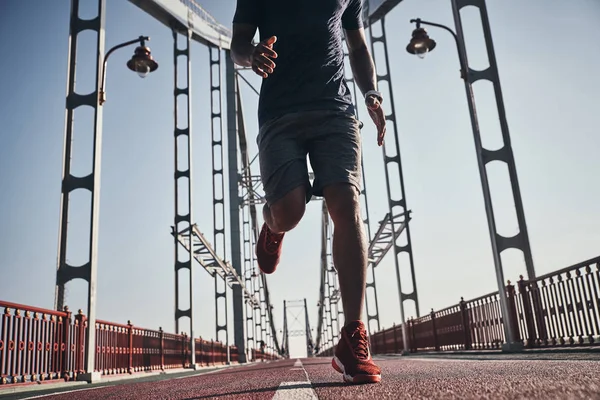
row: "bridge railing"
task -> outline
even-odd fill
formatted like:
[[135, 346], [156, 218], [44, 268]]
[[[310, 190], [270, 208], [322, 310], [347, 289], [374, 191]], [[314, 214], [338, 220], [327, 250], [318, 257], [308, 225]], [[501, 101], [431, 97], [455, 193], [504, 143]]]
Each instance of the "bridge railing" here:
[[527, 347], [584, 346], [600, 345], [600, 256], [564, 269], [547, 274], [530, 281], [522, 279], [518, 282], [519, 292], [517, 310], [520, 333]]
[[[514, 285], [508, 282], [506, 289], [509, 311], [508, 317], [513, 320], [514, 337], [528, 348], [563, 346], [600, 346], [600, 256], [545, 275], [529, 281], [522, 278]], [[461, 350], [487, 350], [500, 349], [505, 340], [503, 321], [500, 308], [498, 291], [470, 300], [461, 299], [459, 303], [438, 311], [433, 310], [424, 316], [407, 320], [407, 336], [410, 352]], [[375, 333], [370, 338], [372, 354], [401, 353], [404, 347], [401, 324]], [[318, 356], [330, 356], [333, 352], [333, 347], [320, 352]]]
[[66, 371], [74, 371], [84, 364], [77, 350], [81, 348], [83, 344], [80, 340], [86, 336], [80, 336], [81, 331], [68, 310], [61, 312], [0, 301], [0, 306], [3, 310], [0, 328], [0, 384], [17, 383], [22, 377], [27, 376], [32, 381], [64, 378]]
[[[0, 301], [0, 310], [3, 310], [0, 325], [0, 386], [8, 384], [25, 384], [40, 381], [76, 379], [78, 374], [85, 372], [85, 341], [88, 324], [87, 318], [81, 310], [73, 317], [68, 308], [61, 312], [8, 302]], [[130, 323], [121, 324], [100, 320], [96, 320], [96, 341], [95, 370], [105, 375], [122, 374], [132, 374], [136, 372], [183, 368], [191, 366], [190, 339], [186, 334], [175, 334], [164, 332], [161, 328], [154, 330], [137, 327]], [[196, 364], [200, 366], [223, 365], [227, 363], [227, 346], [219, 342], [195, 338]], [[273, 359], [280, 358], [273, 354], [257, 351], [253, 360]], [[229, 346], [231, 363], [239, 362], [238, 347]]]

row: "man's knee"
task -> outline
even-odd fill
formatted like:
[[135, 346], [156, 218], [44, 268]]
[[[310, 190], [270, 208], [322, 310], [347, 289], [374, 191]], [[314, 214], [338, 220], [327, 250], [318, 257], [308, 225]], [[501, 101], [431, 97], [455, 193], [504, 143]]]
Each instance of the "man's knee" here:
[[274, 224], [277, 231], [284, 232], [292, 230], [299, 222], [304, 215], [306, 204], [306, 189], [303, 185], [294, 189], [279, 200], [278, 200], [269, 207]]
[[342, 183], [344, 184], [336, 184], [324, 188], [323, 192], [330, 215], [335, 225], [353, 224], [361, 220], [360, 205], [360, 194], [357, 188], [350, 184]]

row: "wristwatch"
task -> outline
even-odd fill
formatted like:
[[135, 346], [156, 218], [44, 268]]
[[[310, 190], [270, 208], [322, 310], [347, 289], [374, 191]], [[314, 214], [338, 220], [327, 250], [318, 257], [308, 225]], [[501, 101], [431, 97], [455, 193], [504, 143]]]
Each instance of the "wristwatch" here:
[[371, 90], [366, 93], [365, 94], [365, 100], [371, 95], [377, 98], [380, 103], [383, 103], [383, 98], [382, 93], [376, 90]]

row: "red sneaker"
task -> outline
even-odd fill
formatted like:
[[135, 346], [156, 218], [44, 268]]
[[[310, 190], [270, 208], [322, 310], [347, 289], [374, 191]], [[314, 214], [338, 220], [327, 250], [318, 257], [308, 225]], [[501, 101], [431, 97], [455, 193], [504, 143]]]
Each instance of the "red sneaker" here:
[[332, 365], [335, 370], [343, 374], [344, 381], [348, 383], [376, 383], [381, 381], [381, 369], [372, 361], [367, 334], [364, 324], [360, 321], [352, 321], [345, 326], [341, 331], [341, 339], [336, 347], [334, 356], [332, 360]]
[[284, 233], [279, 234], [273, 233], [265, 223], [264, 223], [261, 230], [256, 247], [256, 254], [259, 267], [264, 274], [272, 274], [275, 270], [280, 260], [282, 246], [282, 242], [284, 237]]

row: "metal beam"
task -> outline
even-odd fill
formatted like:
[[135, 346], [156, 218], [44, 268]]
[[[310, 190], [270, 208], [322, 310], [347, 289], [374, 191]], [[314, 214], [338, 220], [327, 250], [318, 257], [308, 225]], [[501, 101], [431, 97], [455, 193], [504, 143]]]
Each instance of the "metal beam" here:
[[259, 304], [258, 300], [246, 287], [243, 280], [229, 262], [225, 262], [217, 254], [209, 242], [199, 230], [196, 224], [193, 224], [191, 230], [188, 227], [176, 233], [172, 226], [172, 234], [176, 236], [179, 243], [186, 249], [193, 249], [193, 258], [213, 277], [218, 277], [227, 283], [230, 289], [237, 285], [240, 286], [245, 298], [256, 306]]
[[[213, 46], [208, 46], [210, 75], [211, 133], [213, 208], [213, 223], [214, 245], [215, 252], [224, 259], [227, 257], [225, 227], [226, 222], [225, 201], [225, 193], [223, 131], [223, 98], [222, 75], [222, 52], [220, 48]], [[229, 337], [228, 299], [227, 284], [215, 277], [214, 283], [215, 293], [215, 312], [216, 340], [226, 343], [227, 351], [227, 363], [230, 364]]]
[[[398, 289], [400, 314], [403, 328], [403, 342], [405, 347], [404, 351], [408, 352], [408, 343], [404, 305], [406, 301], [414, 301], [417, 318], [419, 314], [419, 307], [410, 231], [408, 223], [404, 228], [401, 235], [397, 235], [396, 221], [393, 217], [407, 212], [407, 200], [406, 200], [399, 139], [395, 108], [385, 25], [385, 17], [379, 21], [381, 34], [377, 36], [373, 32], [373, 23], [369, 27], [369, 33], [371, 44], [371, 52], [376, 65], [383, 65], [384, 74], [377, 69], [376, 76], [379, 88], [385, 84], [389, 97], [387, 101], [389, 113], [385, 116], [388, 126], [386, 140], [382, 148], [384, 163], [389, 212], [391, 223], [391, 231], [393, 235], [393, 243], [389, 246], [394, 248], [394, 254], [395, 270]], [[412, 292], [405, 293], [402, 288], [399, 257], [401, 253], [408, 253], [408, 266], [412, 287]], [[392, 169], [396, 170], [400, 182], [391, 182], [391, 173]], [[399, 184], [399, 192], [392, 190], [392, 185]], [[376, 51], [376, 45], [381, 45], [381, 51]], [[394, 197], [394, 193], [399, 194]]]
[[[226, 50], [225, 54], [227, 117], [227, 143], [228, 165], [229, 207], [229, 235], [231, 250], [231, 262], [238, 276], [244, 276], [242, 269], [240, 219], [240, 199], [238, 181], [238, 154], [237, 150], [238, 128], [238, 90], [235, 67], [230, 52]], [[239, 362], [246, 363], [246, 344], [244, 332], [245, 319], [244, 312], [244, 300], [240, 286], [235, 286], [232, 290], [234, 333], [234, 342], [239, 352]]]
[[[174, 203], [175, 211], [174, 222], [176, 229], [191, 229], [192, 223], [192, 198], [193, 194], [192, 185], [192, 152], [191, 129], [192, 125], [191, 108], [191, 69], [190, 46], [190, 34], [186, 35], [185, 47], [181, 50], [178, 45], [179, 32], [173, 28], [174, 54], [174, 134], [175, 168]], [[175, 275], [175, 329], [178, 334], [180, 327], [179, 320], [184, 317], [189, 318], [190, 326], [190, 336], [191, 366], [195, 368], [195, 345], [193, 329], [193, 270], [192, 265], [193, 256], [191, 248], [181, 248], [175, 236], [174, 249]], [[180, 309], [180, 272], [183, 268], [188, 271], [189, 281], [188, 293], [189, 305], [187, 309]], [[186, 72], [185, 87], [178, 87], [179, 61], [180, 57], [185, 57], [184, 63]], [[179, 109], [178, 96], [186, 96], [186, 103], [185, 110]], [[180, 115], [186, 116], [186, 127], [179, 127]], [[186, 201], [180, 202], [179, 198], [182, 193]], [[182, 143], [179, 139], [184, 138]]]
[[373, 268], [377, 267], [394, 244], [394, 239], [400, 236], [408, 225], [410, 218], [410, 210], [405, 213], [390, 218], [390, 213], [386, 214], [370, 244], [368, 250], [369, 262]]
[[[87, 295], [87, 327], [85, 341], [86, 345], [84, 365], [86, 373], [78, 376], [79, 380], [95, 381], [100, 379], [100, 373], [95, 371], [94, 365], [96, 352], [95, 335], [96, 313], [96, 285], [98, 258], [98, 234], [102, 137], [102, 108], [99, 104], [99, 91], [101, 80], [105, 47], [105, 30], [106, 0], [97, 0], [97, 17], [87, 20], [79, 18], [80, 0], [71, 0], [68, 60], [68, 68], [65, 125], [61, 190], [60, 224], [58, 250], [58, 260], [56, 274], [55, 309], [62, 311], [64, 307], [65, 284], [74, 279], [82, 279], [88, 282]], [[69, 225], [70, 194], [79, 189], [85, 189], [91, 191], [91, 201], [89, 207], [90, 216], [88, 261], [80, 266], [72, 266], [67, 262]], [[75, 110], [82, 106], [89, 106], [94, 110], [93, 141], [93, 156], [92, 169], [89, 174], [83, 177], [75, 177], [71, 172], [72, 152]], [[77, 61], [77, 43], [78, 35], [87, 30], [97, 33], [95, 49], [96, 57], [94, 92], [83, 95], [76, 92], [75, 78], [87, 75], [76, 73]]]
[[208, 46], [216, 46], [225, 49], [229, 49], [231, 40], [231, 31], [227, 28], [219, 23], [207, 12], [202, 8], [196, 0], [128, 0], [133, 4], [169, 28], [174, 28], [181, 32], [186, 32], [189, 30], [192, 34], [191, 39]]
[[[509, 316], [509, 308], [506, 290], [501, 254], [506, 249], [513, 248], [522, 250], [529, 280], [535, 279], [535, 272], [519, 184], [501, 87], [488, 14], [485, 0], [453, 0], [452, 5], [458, 50], [464, 77], [465, 89], [469, 108], [482, 189], [493, 255], [503, 321], [503, 325], [506, 342], [502, 348], [509, 351], [521, 350], [524, 345], [517, 340], [515, 333], [519, 331]], [[486, 165], [492, 161], [502, 163], [507, 166], [516, 213], [519, 232], [511, 237], [505, 237], [499, 234], [496, 226], [492, 200]], [[494, 151], [483, 148], [472, 86], [477, 80], [487, 80], [493, 84], [494, 91], [503, 142], [503, 147]], [[460, 10], [468, 5], [479, 9], [488, 58], [490, 63], [489, 67], [482, 71], [476, 71], [469, 68]]]
[[317, 325], [317, 335], [315, 348], [318, 353], [322, 347], [324, 328], [325, 325], [324, 320], [325, 320], [324, 311], [326, 298], [327, 272], [328, 265], [327, 242], [328, 226], [329, 218], [326, 204], [324, 201], [322, 204], [321, 229], [321, 257], [320, 280]]

